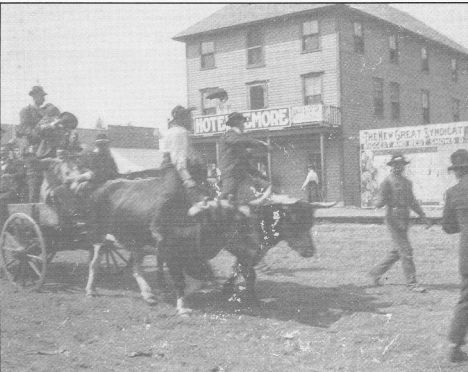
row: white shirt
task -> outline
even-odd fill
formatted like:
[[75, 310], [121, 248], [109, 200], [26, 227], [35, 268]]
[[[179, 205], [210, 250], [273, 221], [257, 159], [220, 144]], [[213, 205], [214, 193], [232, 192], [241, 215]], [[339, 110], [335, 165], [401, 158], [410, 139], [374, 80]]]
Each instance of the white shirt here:
[[170, 154], [171, 161], [178, 171], [187, 168], [187, 158], [194, 158], [194, 153], [190, 141], [189, 137], [189, 133], [184, 127], [178, 126], [174, 126], [167, 130], [162, 139], [161, 144], [161, 151], [166, 152]]
[[317, 174], [314, 170], [310, 170], [307, 175], [305, 182], [304, 181], [303, 187], [307, 186], [310, 182], [316, 182], [318, 185], [318, 178]]

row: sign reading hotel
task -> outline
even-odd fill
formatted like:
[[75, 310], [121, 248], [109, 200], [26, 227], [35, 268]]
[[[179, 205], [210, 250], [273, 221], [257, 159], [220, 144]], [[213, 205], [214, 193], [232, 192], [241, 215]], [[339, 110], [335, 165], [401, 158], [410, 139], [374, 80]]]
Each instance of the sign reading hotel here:
[[[259, 130], [276, 130], [291, 126], [291, 123], [289, 113], [289, 108], [277, 108], [242, 112], [247, 121], [244, 125], [244, 131]], [[211, 135], [221, 133], [225, 131], [225, 125], [228, 115], [224, 114], [225, 115], [218, 115], [198, 117], [194, 118], [194, 135]]]
[[456, 150], [462, 148], [468, 148], [468, 122], [458, 122], [454, 123], [421, 125], [419, 126], [390, 128], [360, 131], [361, 189], [361, 207], [372, 207], [382, 181], [390, 172], [390, 168], [387, 164], [394, 152], [402, 152], [410, 162], [405, 169], [405, 173], [413, 183], [415, 197], [424, 205], [431, 206], [443, 206], [444, 192], [455, 183], [455, 178], [447, 169], [450, 164], [450, 155]]

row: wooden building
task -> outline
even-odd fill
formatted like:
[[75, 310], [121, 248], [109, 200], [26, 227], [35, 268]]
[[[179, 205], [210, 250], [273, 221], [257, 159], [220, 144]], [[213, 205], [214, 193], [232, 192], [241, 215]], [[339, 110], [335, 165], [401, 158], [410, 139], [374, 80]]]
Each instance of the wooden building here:
[[[230, 4], [174, 37], [178, 41], [186, 43], [188, 105], [198, 108], [194, 113], [194, 142], [212, 168], [217, 164], [217, 138], [223, 130], [227, 113], [234, 111], [242, 112], [249, 120], [246, 126], [253, 136], [268, 141], [273, 149], [263, 161], [273, 180], [285, 193], [302, 196], [301, 187], [308, 163], [314, 163], [321, 182], [324, 200], [343, 200], [346, 205], [360, 205], [359, 130], [452, 122], [468, 120], [468, 50], [405, 13], [384, 4], [303, 4]], [[226, 91], [228, 99], [206, 99], [216, 91]]]

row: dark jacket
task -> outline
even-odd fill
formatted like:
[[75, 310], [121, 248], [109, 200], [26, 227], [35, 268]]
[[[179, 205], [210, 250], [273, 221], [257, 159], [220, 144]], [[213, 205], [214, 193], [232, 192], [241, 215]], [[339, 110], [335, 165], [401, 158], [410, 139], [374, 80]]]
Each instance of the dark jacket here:
[[461, 275], [468, 275], [468, 175], [465, 175], [458, 184], [448, 189], [446, 193], [446, 198], [443, 216], [442, 226], [444, 231], [449, 234], [460, 233], [459, 252], [459, 267]]
[[94, 151], [87, 152], [83, 154], [80, 158], [80, 165], [84, 171], [92, 171], [92, 177], [91, 182], [94, 184], [101, 184], [109, 180], [117, 179], [119, 175], [117, 166], [113, 157], [110, 151], [107, 153], [99, 153], [97, 149], [92, 150]]
[[220, 178], [222, 180], [229, 177], [242, 178], [249, 174], [258, 172], [252, 165], [250, 161], [251, 155], [248, 150], [256, 148], [263, 149], [264, 145], [258, 141], [250, 138], [242, 133], [238, 133], [233, 130], [227, 130], [221, 137], [219, 144], [219, 168], [221, 173]]

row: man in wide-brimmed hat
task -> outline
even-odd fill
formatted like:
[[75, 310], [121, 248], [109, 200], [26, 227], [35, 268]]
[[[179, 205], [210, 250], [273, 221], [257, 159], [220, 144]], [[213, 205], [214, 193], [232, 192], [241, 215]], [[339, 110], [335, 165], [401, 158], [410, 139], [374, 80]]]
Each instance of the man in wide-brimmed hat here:
[[161, 167], [161, 171], [163, 179], [162, 194], [159, 195], [160, 201], [154, 213], [152, 220], [151, 230], [154, 237], [159, 244], [164, 240], [168, 228], [172, 223], [170, 212], [175, 201], [186, 199], [186, 195], [193, 206], [202, 200], [202, 195], [194, 179], [194, 175], [189, 171], [191, 164], [195, 163], [196, 157], [189, 137], [191, 126], [191, 113], [195, 108], [192, 107], [186, 108], [178, 104], [171, 112], [172, 118], [169, 122], [169, 128], [162, 138], [161, 150], [164, 155]]
[[442, 226], [444, 231], [449, 234], [460, 233], [459, 248], [459, 271], [461, 278], [461, 287], [460, 298], [456, 306], [448, 335], [449, 341], [453, 344], [449, 353], [449, 360], [453, 362], [459, 362], [468, 361], [468, 354], [460, 349], [466, 342], [466, 337], [468, 330], [468, 151], [464, 149], [459, 149], [451, 155], [451, 165], [448, 170], [453, 171], [459, 183], [447, 190], [443, 216]]
[[227, 198], [230, 194], [236, 199], [239, 187], [244, 181], [259, 189], [266, 189], [270, 187], [270, 183], [262, 178], [258, 170], [252, 164], [253, 150], [257, 149], [265, 152], [268, 148], [268, 144], [262, 141], [250, 138], [244, 134], [244, 125], [247, 120], [244, 115], [238, 112], [229, 113], [226, 123], [226, 130], [219, 140], [219, 163], [221, 186], [221, 192], [220, 199]]
[[429, 223], [420, 205], [414, 196], [412, 182], [403, 175], [404, 168], [410, 162], [400, 153], [395, 153], [387, 164], [392, 167], [391, 173], [382, 183], [377, 198], [375, 206], [381, 208], [387, 205], [386, 222], [394, 244], [394, 248], [389, 253], [387, 257], [369, 273], [376, 285], [380, 284], [379, 281], [383, 275], [391, 268], [393, 264], [400, 260], [402, 265], [407, 285], [410, 290], [416, 292], [425, 292], [426, 289], [417, 284], [415, 267], [413, 259], [413, 250], [408, 237], [410, 209], [417, 213], [425, 222], [429, 227]]

